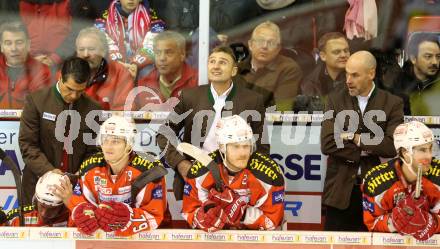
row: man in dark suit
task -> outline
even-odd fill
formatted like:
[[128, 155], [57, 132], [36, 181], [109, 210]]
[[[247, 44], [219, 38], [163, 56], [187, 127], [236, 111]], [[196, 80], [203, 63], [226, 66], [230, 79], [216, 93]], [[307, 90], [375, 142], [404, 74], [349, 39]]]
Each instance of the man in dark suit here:
[[375, 75], [376, 61], [373, 55], [366, 51], [359, 51], [348, 58], [346, 69], [346, 86], [338, 88], [328, 95], [326, 110], [321, 131], [321, 151], [328, 156], [327, 169], [322, 200], [326, 208], [325, 230], [332, 231], [367, 231], [363, 221], [362, 198], [360, 188], [361, 180], [367, 171], [372, 167], [380, 164], [379, 157], [390, 158], [395, 156], [396, 152], [393, 145], [393, 131], [403, 120], [403, 102], [400, 98], [376, 87], [373, 81]]
[[264, 114], [265, 113], [262, 96], [254, 91], [247, 89], [241, 84], [237, 84], [232, 81], [232, 77], [236, 75], [237, 70], [234, 53], [229, 47], [221, 46], [214, 49], [208, 59], [208, 77], [210, 84], [200, 86], [195, 88], [183, 90], [179, 99], [179, 102], [170, 116], [168, 124], [159, 130], [158, 141], [159, 146], [165, 155], [165, 160], [172, 169], [176, 171], [173, 187], [174, 193], [177, 200], [181, 200], [183, 196], [183, 190], [184, 178], [192, 164], [184, 155], [178, 153], [175, 148], [177, 141], [177, 136], [182, 128], [184, 128], [183, 141], [191, 143], [209, 152], [217, 150], [215, 137], [216, 123], [220, 118], [225, 116], [240, 115], [249, 122], [254, 134], [258, 134], [257, 145], [257, 150], [269, 153], [269, 148], [268, 144], [261, 145], [261, 137], [263, 132]]
[[[98, 150], [96, 146], [92, 145], [92, 141], [87, 141], [87, 135], [91, 140], [93, 132], [86, 124], [86, 117], [91, 111], [100, 109], [99, 104], [83, 94], [90, 76], [90, 68], [86, 60], [78, 58], [71, 58], [64, 61], [61, 71], [61, 76], [57, 83], [50, 87], [44, 88], [27, 96], [20, 122], [19, 137], [19, 145], [25, 166], [23, 174], [24, 204], [31, 204], [38, 178], [50, 171], [61, 174], [65, 172], [76, 173], [84, 159]], [[96, 123], [96, 131], [100, 125]], [[63, 118], [68, 118], [62, 123]], [[62, 124], [67, 124], [63, 128]]]

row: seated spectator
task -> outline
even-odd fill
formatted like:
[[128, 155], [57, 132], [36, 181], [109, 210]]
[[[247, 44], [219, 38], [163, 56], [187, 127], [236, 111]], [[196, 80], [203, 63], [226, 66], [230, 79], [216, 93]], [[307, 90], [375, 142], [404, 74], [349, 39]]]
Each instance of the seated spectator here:
[[146, 0], [115, 0], [109, 5], [108, 12], [104, 12], [103, 19], [97, 19], [96, 26], [107, 34], [110, 59], [114, 61], [118, 61], [126, 67], [134, 79], [138, 75], [138, 71], [153, 63], [152, 40], [156, 34], [164, 30], [165, 25], [162, 21], [158, 19], [154, 11], [149, 8], [149, 2]]
[[[40, 227], [44, 226], [55, 227], [68, 226], [69, 216], [69, 210], [64, 205], [62, 199], [54, 195], [52, 191], [55, 191], [55, 184], [61, 188], [63, 184], [70, 185], [69, 177], [50, 171], [40, 177], [36, 185], [35, 192], [32, 205], [22, 207], [22, 212], [24, 220], [24, 226]], [[8, 225], [11, 226], [20, 226], [20, 214], [19, 209], [14, 209], [7, 213]], [[70, 220], [69, 226], [73, 226]]]
[[0, 109], [22, 109], [26, 95], [42, 87], [50, 85], [50, 71], [48, 67], [29, 56], [30, 42], [26, 29], [21, 23], [18, 22], [4, 23], [0, 28], [0, 44], [1, 48], [0, 63]]
[[439, 72], [440, 60], [440, 48], [438, 35], [421, 33], [412, 36], [408, 45], [408, 50], [409, 60], [404, 64], [403, 71], [397, 79], [394, 85], [394, 93], [404, 99], [404, 109], [406, 115], [424, 116], [429, 115], [440, 115], [440, 109], [436, 107], [438, 105], [438, 101], [440, 94], [440, 76]]
[[72, 193], [70, 185], [53, 193], [62, 198], [64, 203], [72, 211], [72, 218], [79, 231], [86, 234], [92, 234], [99, 228], [106, 232], [114, 232], [118, 236], [129, 236], [139, 232], [156, 229], [163, 220], [166, 208], [166, 185], [164, 177], [167, 171], [160, 162], [141, 157], [133, 151], [136, 129], [133, 123], [120, 116], [113, 116], [102, 123], [98, 137], [98, 143], [103, 151], [92, 156], [84, 161], [79, 171], [80, 178]]
[[[201, 229], [207, 232], [214, 232], [224, 228], [266, 230], [273, 230], [280, 226], [283, 220], [284, 212], [284, 179], [278, 164], [267, 155], [254, 152], [255, 147], [252, 130], [245, 120], [237, 115], [223, 118], [217, 123], [216, 138], [219, 148], [209, 155], [215, 160], [212, 170], [200, 161], [196, 161], [188, 172], [184, 188], [183, 205], [182, 215], [191, 227]], [[260, 167], [266, 169], [261, 172]]]
[[279, 54], [281, 47], [281, 34], [278, 26], [274, 23], [268, 21], [258, 25], [253, 31], [251, 39], [248, 42], [249, 48], [251, 52], [251, 56], [239, 64], [239, 74], [243, 76], [245, 80], [252, 84], [266, 89], [274, 93], [274, 98], [278, 111], [291, 111], [294, 100], [298, 93], [300, 81], [302, 77], [302, 71], [296, 62], [289, 58]]
[[336, 32], [331, 32], [323, 35], [318, 41], [319, 57], [320, 59], [312, 73], [305, 78], [301, 86], [301, 94], [307, 96], [320, 96], [321, 102], [319, 110], [323, 110], [325, 99], [328, 94], [335, 88], [338, 86], [343, 86], [346, 80], [345, 77], [345, 66], [350, 55], [349, 46], [346, 38], [342, 33]]
[[57, 50], [70, 33], [71, 29], [71, 24], [72, 18], [70, 12], [70, 0], [21, 0], [19, 3], [19, 12], [22, 20], [28, 30], [31, 42], [31, 53], [34, 58], [47, 65], [52, 66], [56, 64], [60, 64], [62, 60]]
[[[178, 98], [182, 89], [194, 87], [198, 85], [198, 76], [197, 71], [190, 67], [185, 61], [185, 50], [186, 42], [184, 37], [179, 33], [172, 31], [165, 31], [160, 33], [154, 38], [153, 47], [155, 62], [155, 67], [147, 76], [140, 79], [138, 83], [140, 87], [144, 86], [149, 88], [157, 94], [158, 99], [151, 98], [151, 94], [139, 89], [139, 94], [137, 98], [137, 105], [141, 108], [150, 103], [163, 103], [172, 97]], [[166, 108], [170, 112], [176, 103], [169, 103], [173, 106]]]
[[[440, 161], [432, 158], [433, 154], [434, 138], [432, 131], [422, 123], [417, 121], [413, 121], [398, 125], [394, 132], [394, 146], [398, 154], [398, 157], [380, 165], [373, 167], [366, 173], [361, 187], [363, 194], [363, 212], [364, 222], [370, 231], [379, 232], [397, 232], [403, 235], [410, 235], [419, 240], [427, 240], [436, 233], [440, 232], [438, 208], [440, 204], [439, 191], [439, 176], [436, 172], [440, 166]], [[422, 186], [417, 187], [418, 180]]]
[[107, 41], [104, 33], [96, 28], [90, 27], [80, 31], [76, 40], [76, 48], [77, 56], [87, 61], [92, 71], [92, 75], [87, 85], [86, 94], [98, 101], [104, 109], [119, 110], [123, 110], [128, 94], [134, 87], [133, 79], [126, 68], [117, 62], [106, 60], [107, 50]]

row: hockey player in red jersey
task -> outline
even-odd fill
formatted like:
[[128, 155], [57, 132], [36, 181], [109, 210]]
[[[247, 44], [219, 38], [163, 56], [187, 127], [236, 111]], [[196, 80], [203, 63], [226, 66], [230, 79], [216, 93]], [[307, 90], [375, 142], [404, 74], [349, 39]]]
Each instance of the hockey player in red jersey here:
[[[24, 219], [24, 226], [40, 227], [44, 226], [55, 227], [64, 227], [68, 226], [69, 215], [69, 211], [62, 202], [62, 199], [56, 196], [52, 193], [55, 187], [60, 185], [61, 181], [68, 182], [69, 178], [66, 176], [49, 171], [47, 173], [40, 177], [36, 185], [35, 193], [33, 201], [33, 205], [30, 205], [22, 207], [22, 211]], [[6, 225], [13, 226], [20, 226], [19, 215], [19, 208], [8, 211], [7, 218], [8, 221]], [[69, 222], [69, 227], [74, 225], [70, 222]]]
[[197, 160], [189, 170], [184, 188], [183, 209], [183, 217], [191, 227], [202, 229], [208, 232], [214, 232], [224, 228], [245, 229], [272, 230], [280, 226], [283, 220], [284, 210], [284, 179], [279, 165], [267, 156], [253, 151], [255, 146], [251, 127], [238, 115], [222, 118], [218, 123], [216, 129], [216, 138], [220, 149], [210, 154], [215, 162], [214, 169], [210, 169]]
[[434, 139], [432, 131], [422, 123], [415, 121], [399, 125], [394, 131], [394, 144], [399, 157], [372, 168], [365, 176], [362, 187], [363, 195], [364, 222], [370, 231], [385, 232], [397, 232], [404, 235], [410, 235], [419, 240], [426, 240], [440, 231], [440, 218], [439, 214], [440, 206], [440, 161], [432, 158], [433, 153]]
[[79, 231], [88, 234], [92, 234], [99, 228], [106, 232], [114, 232], [118, 236], [128, 236], [143, 231], [155, 229], [159, 226], [163, 219], [166, 208], [166, 187], [164, 175], [168, 172], [158, 160], [149, 160], [136, 154], [133, 149], [136, 130], [134, 124], [122, 117], [113, 116], [102, 124], [98, 138], [98, 144], [102, 147], [102, 152], [96, 154], [85, 160], [82, 164], [79, 171], [80, 176], [79, 183], [73, 188], [73, 193], [65, 193], [61, 189], [58, 193], [72, 212], [72, 218]]

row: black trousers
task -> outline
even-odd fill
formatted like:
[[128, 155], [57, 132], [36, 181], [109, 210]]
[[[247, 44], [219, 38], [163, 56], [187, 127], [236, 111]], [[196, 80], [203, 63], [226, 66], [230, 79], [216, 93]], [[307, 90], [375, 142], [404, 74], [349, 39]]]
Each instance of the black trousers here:
[[350, 203], [348, 208], [343, 210], [328, 206], [326, 206], [325, 222], [324, 229], [326, 231], [368, 231], [367, 227], [364, 225], [363, 218], [362, 197], [362, 193], [360, 189], [360, 185], [356, 184], [353, 188], [351, 196]]

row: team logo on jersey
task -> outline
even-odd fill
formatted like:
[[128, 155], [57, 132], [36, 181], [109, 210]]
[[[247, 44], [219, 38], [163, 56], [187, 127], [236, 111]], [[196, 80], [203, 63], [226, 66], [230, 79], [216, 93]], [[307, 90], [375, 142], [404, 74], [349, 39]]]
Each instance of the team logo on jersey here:
[[80, 184], [78, 183], [76, 183], [75, 188], [74, 186], [73, 193], [74, 195], [78, 195], [78, 196], [82, 194]]
[[272, 203], [273, 205], [281, 203], [285, 202], [284, 201], [284, 191], [282, 190], [278, 191], [276, 191], [272, 193]]
[[184, 195], [189, 196], [192, 189], [192, 186], [190, 184], [186, 183], [185, 182], [184, 189]]
[[160, 186], [158, 186], [158, 187], [152, 190], [152, 198], [155, 199], [162, 199], [163, 195], [162, 187]]
[[363, 198], [363, 210], [365, 211], [369, 211], [370, 213], [374, 213], [374, 204], [369, 201], [367, 200], [369, 199]]

